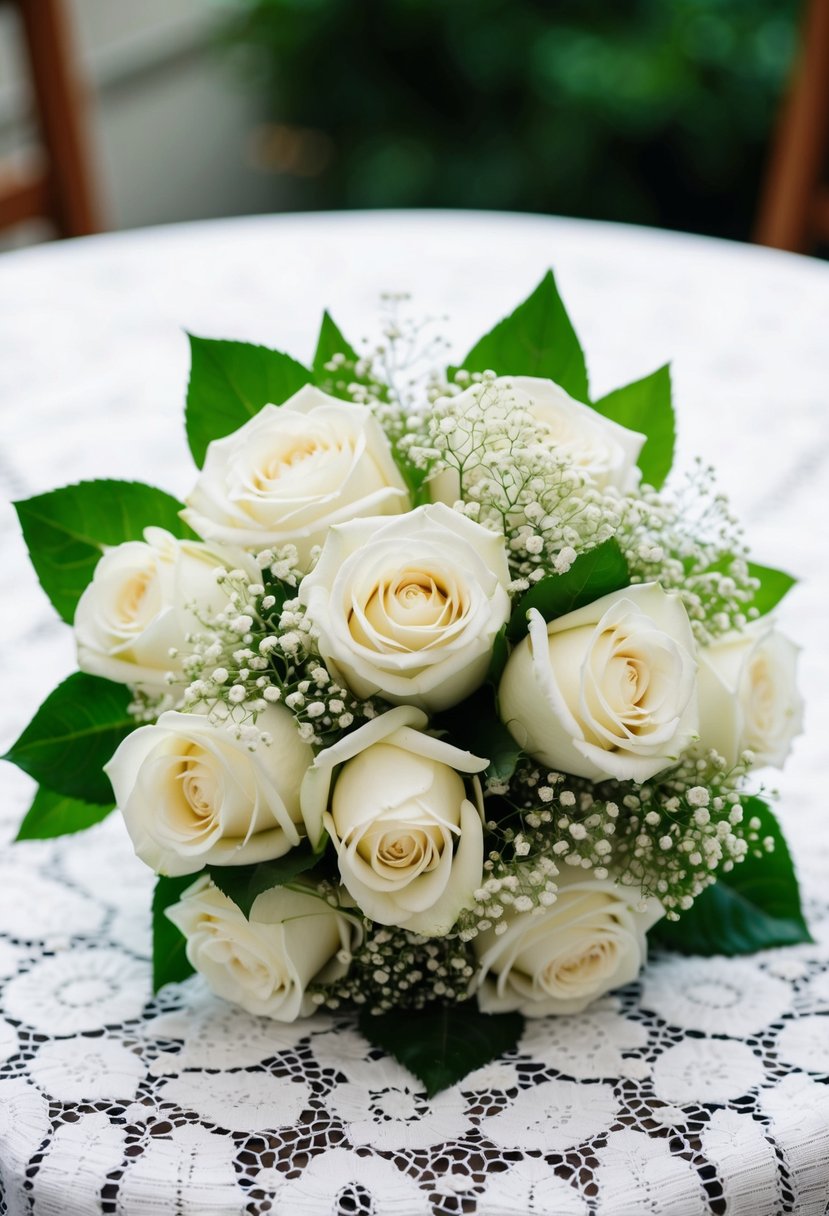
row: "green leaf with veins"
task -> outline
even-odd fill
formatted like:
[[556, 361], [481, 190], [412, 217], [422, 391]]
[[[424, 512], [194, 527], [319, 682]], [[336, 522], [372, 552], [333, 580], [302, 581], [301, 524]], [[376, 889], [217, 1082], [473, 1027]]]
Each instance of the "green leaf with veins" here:
[[459, 1082], [470, 1073], [516, 1047], [524, 1029], [524, 1019], [519, 1013], [483, 1014], [472, 1001], [457, 1005], [432, 1004], [418, 1010], [396, 1010], [376, 1016], [364, 1009], [359, 1018], [360, 1031], [369, 1042], [392, 1056], [422, 1082], [429, 1098]]
[[74, 799], [112, 806], [112, 789], [103, 768], [124, 738], [137, 726], [127, 709], [133, 696], [127, 687], [92, 675], [75, 673], [62, 682], [45, 700], [30, 723], [3, 758], [13, 763], [55, 793]]
[[209, 339], [188, 335], [191, 348], [191, 368], [186, 400], [185, 421], [190, 450], [197, 465], [202, 467], [209, 442], [235, 432], [268, 404], [280, 405], [312, 379], [312, 373], [290, 356], [277, 350], [249, 343]]
[[629, 586], [631, 579], [626, 560], [617, 541], [612, 538], [578, 556], [566, 573], [550, 575], [540, 580], [523, 595], [514, 609], [508, 626], [507, 637], [515, 643], [525, 636], [528, 630], [527, 613], [534, 608], [548, 622], [595, 601], [610, 593]]
[[458, 366], [471, 372], [495, 371], [498, 375], [548, 378], [553, 380], [579, 401], [589, 402], [587, 370], [583, 350], [558, 291], [553, 272], [548, 271], [538, 286], [527, 299], [475, 344]]
[[79, 598], [92, 579], [96, 567], [105, 549], [125, 542], [142, 540], [145, 527], [160, 526], [179, 538], [196, 538], [179, 516], [183, 504], [161, 490], [142, 483], [111, 480], [94, 480], [64, 487], [14, 504], [33, 565], [43, 588], [63, 620], [72, 623]]
[[614, 391], [592, 404], [593, 408], [605, 417], [631, 430], [644, 434], [646, 439], [637, 462], [644, 482], [658, 489], [664, 484], [673, 464], [676, 435], [675, 414], [672, 402], [672, 386], [669, 366], [665, 365], [647, 376]]
[[297, 846], [279, 858], [252, 865], [226, 866], [210, 866], [208, 871], [213, 882], [248, 918], [254, 902], [259, 895], [275, 887], [288, 884], [300, 874], [311, 869], [321, 858], [306, 846]]
[[44, 787], [40, 787], [17, 833], [16, 841], [53, 838], [82, 831], [101, 821], [109, 815], [114, 808], [114, 803], [89, 803], [57, 793]]

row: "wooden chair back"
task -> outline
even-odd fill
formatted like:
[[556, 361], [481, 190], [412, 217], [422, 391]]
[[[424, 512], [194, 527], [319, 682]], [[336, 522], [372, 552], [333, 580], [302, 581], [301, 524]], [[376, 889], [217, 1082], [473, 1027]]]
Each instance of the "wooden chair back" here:
[[783, 105], [773, 143], [770, 162], [762, 193], [755, 235], [757, 243], [797, 252], [811, 252], [817, 245], [829, 242], [829, 0], [808, 0], [802, 20], [799, 53], [789, 91]]
[[93, 177], [84, 109], [85, 94], [73, 52], [71, 34], [63, 0], [5, 0], [17, 11], [28, 61], [28, 70], [40, 144], [39, 156], [33, 163], [22, 166], [0, 163], [0, 229], [41, 217], [49, 221], [58, 236], [81, 236], [101, 230], [101, 218]]

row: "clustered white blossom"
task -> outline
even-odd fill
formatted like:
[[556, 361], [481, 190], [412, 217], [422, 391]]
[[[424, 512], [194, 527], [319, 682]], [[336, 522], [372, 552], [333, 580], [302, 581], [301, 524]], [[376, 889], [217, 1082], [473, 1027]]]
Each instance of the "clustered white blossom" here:
[[[348, 1003], [367, 1008], [371, 1013], [382, 1013], [397, 1008], [419, 1009], [436, 1001], [448, 1004], [466, 1001], [471, 994], [476, 968], [474, 956], [462, 938], [456, 935], [430, 939], [399, 928], [379, 926], [365, 919], [364, 924], [365, 937], [362, 945], [349, 955], [347, 973], [336, 982], [313, 989], [311, 995], [314, 1004], [333, 1011]], [[336, 897], [330, 896], [331, 903], [336, 906]]]
[[333, 738], [377, 714], [375, 701], [358, 699], [334, 680], [317, 652], [315, 631], [298, 599], [292, 595], [301, 578], [294, 549], [290, 546], [277, 551], [262, 550], [255, 559], [262, 581], [254, 583], [244, 569], [216, 570], [216, 579], [228, 592], [228, 605], [213, 620], [204, 620], [204, 631], [190, 637], [191, 652], [183, 662], [191, 681], [183, 693], [183, 706], [197, 706], [239, 738], [245, 737], [251, 748], [264, 741], [256, 728], [256, 717], [269, 705], [283, 703], [296, 717], [302, 741], [320, 748]]
[[[752, 758], [749, 752], [731, 769], [714, 751], [703, 756], [689, 755], [667, 774], [644, 784], [606, 782], [596, 785], [555, 772], [544, 772], [530, 761], [521, 761], [508, 785], [499, 788], [500, 817], [489, 824], [493, 837], [503, 842], [498, 850], [490, 853], [489, 865], [509, 877], [523, 856], [546, 860], [562, 868], [575, 867], [601, 880], [612, 873], [620, 883], [640, 889], [643, 898], [658, 897], [669, 919], [675, 919], [723, 872], [728, 872], [758, 846], [756, 820], [745, 820], [742, 802]], [[544, 904], [543, 868], [536, 864], [537, 874], [524, 872], [522, 893], [535, 904]], [[491, 917], [493, 904], [482, 901], [472, 912]], [[501, 890], [490, 882], [490, 900]]]
[[[402, 444], [412, 461], [432, 478], [442, 473], [450, 474], [458, 511], [505, 536], [514, 579], [511, 590], [519, 593], [550, 572], [565, 573], [578, 555], [614, 535], [621, 519], [619, 495], [603, 492], [568, 459], [540, 441], [537, 422], [511, 391], [497, 384], [495, 372], [475, 373], [458, 372], [448, 394], [437, 398], [421, 422], [421, 431], [412, 431]], [[460, 390], [471, 383], [476, 386], [471, 398], [459, 399]]]
[[663, 588], [680, 592], [697, 640], [703, 645], [729, 632], [743, 630], [747, 621], [757, 616], [757, 610], [751, 606], [760, 582], [750, 574], [742, 528], [730, 508], [727, 497], [717, 490], [714, 470], [698, 461], [691, 471], [662, 492], [645, 485], [626, 499], [617, 535], [634, 582], [659, 581]]

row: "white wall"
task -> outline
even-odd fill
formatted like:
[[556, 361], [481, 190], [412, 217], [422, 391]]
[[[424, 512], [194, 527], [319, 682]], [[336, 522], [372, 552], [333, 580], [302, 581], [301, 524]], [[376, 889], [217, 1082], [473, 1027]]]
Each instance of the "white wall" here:
[[[275, 209], [275, 179], [255, 167], [248, 151], [260, 117], [257, 100], [245, 91], [240, 65], [216, 48], [215, 27], [233, 4], [230, 0], [67, 0], [79, 57], [92, 88], [91, 124], [95, 159], [107, 228], [125, 228], [179, 220]], [[26, 121], [25, 73], [13, 11], [0, 4], [0, 159], [33, 142], [31, 124]]]

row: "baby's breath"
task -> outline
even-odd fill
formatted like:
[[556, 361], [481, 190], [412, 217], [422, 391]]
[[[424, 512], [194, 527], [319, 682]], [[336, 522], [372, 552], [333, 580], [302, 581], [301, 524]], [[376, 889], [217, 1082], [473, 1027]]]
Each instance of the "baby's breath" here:
[[352, 953], [346, 975], [334, 983], [312, 987], [309, 991], [315, 1004], [334, 1011], [344, 1003], [351, 1003], [377, 1014], [400, 1008], [419, 1009], [436, 1001], [446, 1004], [459, 1003], [469, 998], [477, 966], [470, 948], [457, 937], [426, 938], [397, 927], [380, 926], [366, 919], [363, 922], [364, 936], [363, 944]]
[[[643, 898], [657, 897], [673, 920], [723, 872], [728, 872], [757, 847], [756, 830], [744, 819], [742, 791], [751, 758], [747, 755], [731, 770], [714, 751], [704, 755], [690, 755], [666, 774], [643, 785], [607, 781], [598, 784], [541, 770], [530, 761], [521, 761], [511, 781], [508, 799], [496, 799], [502, 814], [489, 823], [491, 848], [487, 863], [494, 880], [483, 884], [491, 904], [479, 894], [471, 919], [490, 913], [496, 902], [514, 904], [515, 895], [527, 896], [534, 906], [547, 902], [556, 889], [543, 863], [582, 870], [586, 877], [609, 878], [640, 890]], [[503, 889], [511, 893], [504, 902]]]
[[748, 620], [757, 615], [751, 604], [760, 583], [750, 573], [742, 530], [724, 495], [717, 490], [713, 470], [699, 462], [685, 478], [660, 493], [647, 486], [626, 499], [617, 534], [634, 582], [659, 582], [665, 590], [675, 590], [681, 595], [698, 642], [703, 646], [727, 632], [743, 630]]
[[184, 708], [195, 708], [255, 747], [257, 717], [270, 705], [283, 704], [297, 719], [300, 738], [315, 748], [327, 747], [344, 733], [376, 716], [383, 704], [377, 700], [356, 698], [331, 676], [319, 654], [316, 633], [295, 593], [302, 576], [293, 545], [277, 551], [265, 550], [256, 556], [257, 575], [240, 570], [217, 574], [228, 595], [228, 605], [212, 619], [203, 619], [204, 631], [190, 638], [191, 652], [183, 662], [191, 681], [184, 694]]
[[615, 492], [603, 492], [571, 460], [544, 441], [537, 422], [508, 385], [498, 383], [493, 371], [471, 375], [471, 388], [461, 396], [457, 392], [438, 397], [423, 418], [418, 432], [410, 435], [407, 446], [410, 457], [454, 497], [456, 509], [505, 537], [515, 593], [522, 592], [545, 574], [566, 572], [579, 553], [589, 550], [613, 535], [621, 520], [621, 500]]
[[143, 724], [154, 722], [164, 711], [178, 708], [181, 702], [180, 685], [178, 690], [172, 690], [159, 694], [151, 694], [139, 688], [132, 688], [132, 699], [128, 705], [127, 711], [136, 722]]

